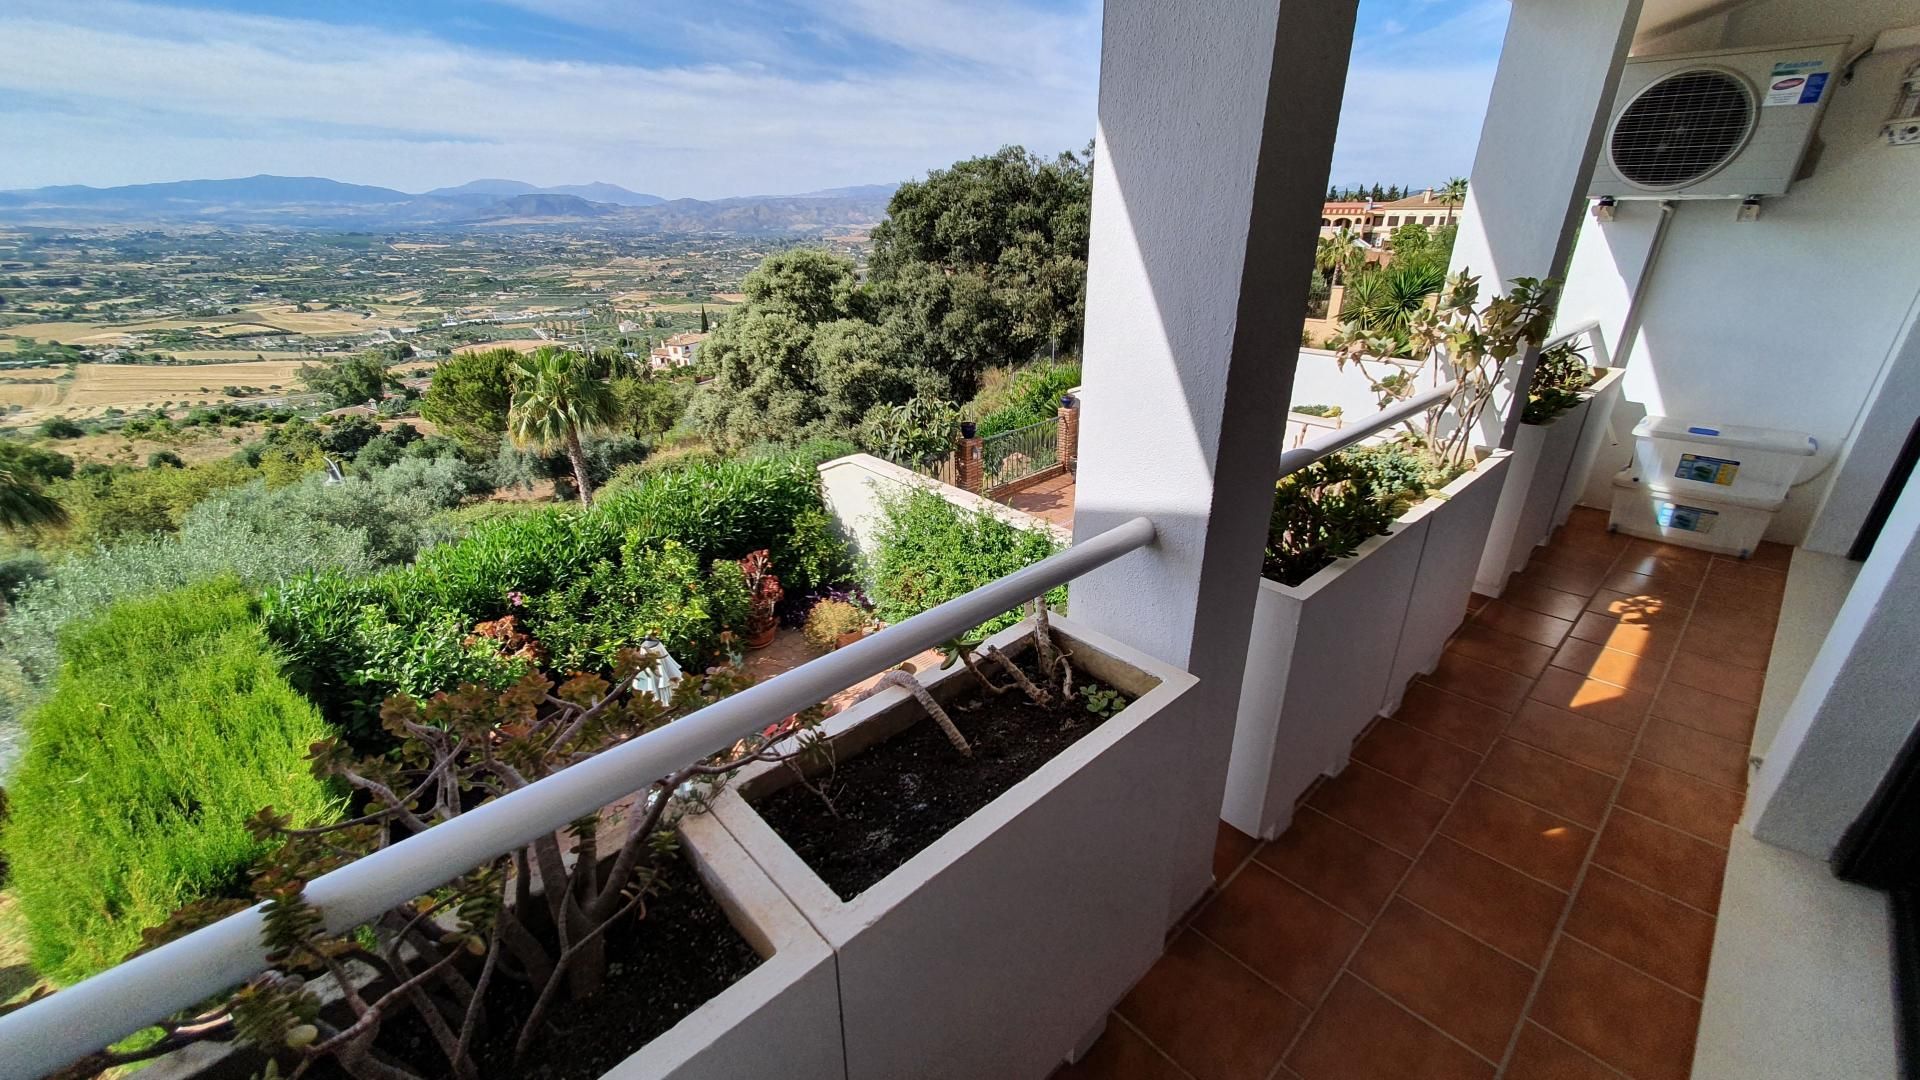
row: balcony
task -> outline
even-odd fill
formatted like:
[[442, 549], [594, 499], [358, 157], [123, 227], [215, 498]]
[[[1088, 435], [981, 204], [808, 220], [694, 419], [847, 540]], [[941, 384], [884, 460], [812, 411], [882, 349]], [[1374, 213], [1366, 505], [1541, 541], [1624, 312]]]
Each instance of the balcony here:
[[[1074, 544], [1062, 553], [307, 884], [336, 933], [728, 746], [1071, 579], [1073, 625], [1178, 693], [1179, 717], [1057, 831], [999, 863], [1053, 890], [1008, 902], [1009, 877], [951, 868], [999, 834], [982, 824], [941, 871], [965, 883], [932, 923], [861, 960], [896, 964], [886, 991], [931, 1006], [880, 1025], [847, 1019], [861, 908], [780, 924], [806, 946], [809, 1010], [760, 1021], [768, 1040], [724, 1071], [685, 1030], [670, 1065], [632, 1075], [888, 1075], [849, 1057], [862, 1036], [892, 1052], [920, 1037], [921, 1056], [891, 1075], [1046, 1075], [1066, 1057], [1065, 1076], [1372, 1080], [1377, 1077], [1867, 1078], [1896, 1069], [1887, 891], [1915, 884], [1896, 850], [1920, 690], [1920, 498], [1910, 481], [1920, 385], [1912, 151], [1883, 146], [1878, 127], [1912, 51], [1859, 52], [1900, 19], [1872, 1], [1516, 0], [1453, 259], [1499, 292], [1516, 277], [1564, 278], [1559, 328], [1591, 335], [1621, 374], [1620, 403], [1587, 462], [1531, 474], [1548, 496], [1582, 502], [1555, 532], [1483, 534], [1501, 551], [1479, 596], [1427, 612], [1446, 644], [1331, 760], [1298, 761], [1314, 774], [1276, 836], [1256, 839], [1219, 822], [1246, 679], [1278, 661], [1254, 639], [1255, 592], [1276, 478], [1388, 423], [1378, 417], [1307, 437], [1282, 420], [1307, 372], [1297, 333], [1352, 35], [1352, 3], [1238, 0], [1201, 6], [1108, 2], [1084, 362], [1091, 395], [1075, 468], [1004, 498]], [[1590, 219], [1587, 196], [1628, 55], [1849, 37], [1850, 82], [1836, 70], [1816, 167], [1750, 222], [1726, 202], [1628, 202]], [[1609, 487], [1643, 414], [1807, 431], [1821, 443], [1762, 544], [1745, 560], [1609, 532]], [[259, 912], [244, 912], [0, 1020], [0, 1076], [33, 1076], [256, 973], [264, 965]], [[1534, 341], [1503, 373], [1482, 434], [1488, 451], [1517, 449]], [[1398, 642], [1408, 601], [1397, 617], [1364, 605], [1342, 615]], [[781, 904], [780, 867], [744, 861]], [[1067, 855], [1096, 887], [1046, 877]], [[993, 933], [1043, 907], [1054, 923]], [[1105, 903], [1120, 930], [1074, 919]], [[1123, 816], [1137, 843], [1117, 843], [1105, 821]], [[1352, 660], [1335, 677], [1391, 675]]]

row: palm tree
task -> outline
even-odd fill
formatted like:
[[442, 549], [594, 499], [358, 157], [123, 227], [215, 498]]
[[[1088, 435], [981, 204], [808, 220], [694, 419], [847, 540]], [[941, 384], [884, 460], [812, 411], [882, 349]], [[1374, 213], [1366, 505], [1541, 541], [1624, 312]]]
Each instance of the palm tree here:
[[1469, 180], [1463, 177], [1455, 177], [1450, 179], [1438, 194], [1438, 200], [1450, 209], [1448, 217], [1450, 222], [1457, 218], [1458, 208], [1463, 205], [1468, 192]]
[[9, 531], [45, 526], [61, 525], [67, 521], [67, 514], [59, 502], [42, 491], [34, 481], [10, 468], [0, 467], [0, 528]]
[[1341, 312], [1342, 325], [1393, 339], [1400, 347], [1395, 352], [1404, 352], [1414, 317], [1445, 284], [1445, 267], [1415, 262], [1392, 264], [1385, 268], [1356, 276], [1349, 285]]
[[581, 504], [591, 505], [592, 488], [581, 439], [583, 434], [608, 428], [618, 415], [618, 404], [608, 385], [593, 376], [585, 356], [545, 347], [515, 363], [512, 369], [513, 390], [509, 418], [509, 432], [516, 443], [543, 451], [563, 447], [572, 466]]
[[1351, 277], [1357, 264], [1365, 257], [1358, 249], [1358, 239], [1349, 226], [1341, 226], [1334, 235], [1321, 237], [1316, 247], [1315, 264], [1316, 270], [1328, 275], [1330, 285], [1339, 285], [1345, 277]]

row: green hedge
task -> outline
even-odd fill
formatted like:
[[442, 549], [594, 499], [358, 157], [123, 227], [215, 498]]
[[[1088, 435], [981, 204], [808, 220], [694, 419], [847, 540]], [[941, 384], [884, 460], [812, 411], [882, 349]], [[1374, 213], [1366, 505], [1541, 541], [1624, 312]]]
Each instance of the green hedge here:
[[[531, 627], [565, 638], [553, 655], [557, 667], [602, 663], [632, 629], [656, 633], [677, 658], [694, 668], [713, 656], [719, 633], [743, 618], [725, 592], [732, 582], [698, 570], [767, 547], [789, 594], [844, 581], [850, 570], [845, 550], [823, 512], [817, 470], [803, 458], [789, 456], [692, 464], [656, 474], [583, 510], [558, 507], [479, 524], [465, 539], [425, 551], [413, 565], [366, 577], [326, 573], [293, 581], [267, 598], [267, 632], [288, 652], [290, 676], [352, 739], [379, 740], [378, 708], [396, 690], [420, 697], [468, 681], [500, 686], [524, 673], [522, 662], [504, 660], [486, 643], [467, 644], [473, 625], [514, 613], [528, 618]], [[657, 587], [663, 592], [658, 605], [641, 604], [639, 590]], [[636, 611], [596, 611], [610, 597]], [[645, 552], [647, 563], [628, 569]]]
[[[1046, 532], [1017, 527], [987, 512], [963, 510], [931, 491], [917, 490], [909, 494], [881, 500], [882, 518], [868, 566], [869, 594], [878, 616], [887, 623], [896, 623], [987, 584], [1055, 553], [1060, 548]], [[983, 625], [981, 632], [993, 633], [1019, 620], [1020, 612], [1011, 611]], [[1067, 592], [1064, 587], [1047, 594], [1051, 607], [1064, 607]]]
[[258, 626], [255, 602], [237, 582], [226, 579], [121, 603], [69, 628], [60, 639], [61, 666], [52, 695], [28, 716], [28, 752], [7, 785], [12, 814], [3, 841], [35, 969], [59, 983], [71, 982], [114, 965], [140, 944], [141, 929], [160, 924], [180, 903], [239, 889], [240, 876], [258, 849], [243, 823], [269, 805], [305, 823], [333, 815], [337, 804], [304, 761], [310, 743], [332, 734], [317, 712], [282, 679], [276, 655]]

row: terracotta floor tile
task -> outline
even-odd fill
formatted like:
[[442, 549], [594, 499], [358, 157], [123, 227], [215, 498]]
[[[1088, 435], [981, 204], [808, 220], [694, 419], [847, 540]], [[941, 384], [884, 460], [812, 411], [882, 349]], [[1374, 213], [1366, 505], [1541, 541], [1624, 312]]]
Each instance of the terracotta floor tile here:
[[1468, 786], [1443, 824], [1441, 833], [1482, 854], [1563, 890], [1570, 888], [1594, 834], [1589, 830], [1476, 783]]
[[1717, 912], [1727, 853], [1720, 848], [1692, 836], [1633, 813], [1616, 809], [1603, 829], [1593, 857], [1594, 865], [1604, 867], [1647, 887], [1709, 913]]
[[1673, 657], [1668, 676], [1669, 682], [1706, 690], [1752, 705], [1760, 704], [1765, 681], [1765, 672], [1734, 666], [1682, 650]]
[[1586, 609], [1588, 601], [1584, 594], [1571, 593], [1530, 582], [1512, 584], [1503, 594], [1501, 600], [1516, 607], [1545, 614], [1569, 622], [1576, 619]]
[[1617, 1072], [1529, 1020], [1523, 1025], [1511, 1060], [1504, 1075], [1509, 1080], [1621, 1080]]
[[1531, 678], [1536, 677], [1548, 666], [1554, 652], [1552, 648], [1505, 633], [1477, 622], [1467, 622], [1460, 627], [1449, 642], [1448, 651]]
[[1476, 622], [1550, 648], [1557, 647], [1565, 637], [1572, 625], [1571, 619], [1559, 618], [1497, 600], [1487, 606], [1474, 617]]
[[1643, 623], [1623, 621], [1598, 612], [1587, 612], [1573, 627], [1572, 636], [1600, 644], [1607, 648], [1658, 661], [1664, 661], [1671, 656], [1681, 637], [1680, 622]]
[[1794, 547], [1774, 542], [1762, 541], [1747, 561], [1749, 565], [1785, 573], [1789, 569]]
[[1747, 744], [1729, 740], [1653, 717], [1648, 721], [1641, 738], [1638, 756], [1724, 786], [1744, 790], [1749, 772], [1749, 754]]
[[1353, 750], [1354, 758], [1428, 793], [1449, 801], [1459, 793], [1481, 762], [1478, 755], [1391, 719], [1379, 720]]
[[1190, 927], [1301, 1002], [1314, 1002], [1323, 994], [1365, 931], [1364, 926], [1258, 864], [1246, 866], [1196, 917]]
[[1517, 712], [1507, 731], [1507, 737], [1560, 756], [1576, 763], [1617, 777], [1623, 773], [1633, 750], [1634, 733], [1555, 708], [1537, 700], [1528, 700]]
[[1476, 592], [1470, 592], [1467, 605], [1468, 614], [1475, 613], [1495, 598]]
[[1605, 568], [1594, 568], [1587, 566], [1561, 566], [1537, 561], [1512, 579], [1511, 584], [1526, 584], [1537, 585], [1575, 594], [1590, 595], [1600, 586], [1607, 576]]
[[1440, 688], [1508, 712], [1516, 708], [1528, 692], [1532, 681], [1523, 676], [1468, 658], [1449, 650], [1442, 658], [1435, 671], [1422, 678]]
[[1704, 992], [1715, 929], [1715, 918], [1598, 866], [1591, 868], [1576, 895], [1564, 929], [1567, 934], [1674, 987], [1699, 998]]
[[1741, 646], [1752, 648], [1765, 647], [1770, 648], [1777, 628], [1777, 619], [1771, 619], [1759, 614], [1749, 612], [1716, 610], [1710, 607], [1705, 610], [1695, 610], [1687, 629], [1699, 631], [1701, 635], [1728, 640]]
[[1602, 588], [1583, 607], [1583, 612], [1598, 612], [1623, 621], [1647, 623], [1678, 619], [1688, 611], [1690, 596], [1670, 594], [1662, 597], [1639, 595]]
[[1197, 1080], [1236, 1080], [1267, 1075], [1307, 1019], [1308, 1009], [1267, 984], [1216, 947], [1190, 931], [1178, 935], [1152, 969], [1119, 1005], [1116, 1011]]
[[1303, 1080], [1491, 1080], [1495, 1068], [1351, 975], [1341, 977], [1285, 1061]]
[[1447, 812], [1447, 803], [1360, 763], [1352, 763], [1340, 775], [1322, 782], [1309, 799], [1307, 804], [1407, 857], [1416, 855]]
[[1610, 568], [1617, 557], [1619, 549], [1617, 545], [1593, 542], [1588, 536], [1578, 543], [1566, 544], [1556, 542], [1538, 548], [1530, 555], [1527, 569], [1545, 566], [1552, 566], [1594, 572], [1604, 572]]
[[1670, 678], [1657, 696], [1651, 709], [1652, 715], [1742, 744], [1750, 744], [1757, 716], [1757, 706], [1745, 703], [1705, 690], [1674, 682]]
[[1442, 836], [1434, 839], [1401, 886], [1400, 895], [1505, 954], [1528, 965], [1539, 966], [1567, 900], [1567, 895]]
[[1651, 695], [1600, 681], [1587, 679], [1575, 671], [1550, 666], [1539, 678], [1530, 693], [1531, 698], [1586, 718], [1636, 733], [1641, 727], [1652, 701]]
[[1730, 833], [1743, 811], [1744, 797], [1740, 792], [1704, 781], [1692, 775], [1636, 758], [1631, 764], [1616, 804], [1710, 842], [1720, 847], [1728, 846]]
[[1056, 1071], [1050, 1080], [1185, 1080], [1186, 1074], [1152, 1046], [1126, 1023], [1115, 1017], [1110, 1017], [1105, 1031], [1086, 1056], [1080, 1061]]
[[1785, 593], [1786, 573], [1752, 563], [1723, 558], [1715, 558], [1706, 577], [1709, 589], [1743, 589], [1779, 597]]
[[1322, 900], [1364, 923], [1374, 919], [1408, 869], [1410, 860], [1312, 808], [1299, 808], [1286, 832], [1256, 852], [1256, 860]]
[[1688, 1080], [1700, 1011], [1698, 1002], [1578, 942], [1561, 938], [1529, 1017], [1574, 1045], [1639, 1080]]
[[1512, 739], [1501, 739], [1492, 750], [1474, 780], [1480, 783], [1591, 828], [1597, 828], [1601, 823], [1615, 787], [1616, 778]]
[[1704, 569], [1710, 561], [1718, 557], [1714, 553], [1695, 548], [1635, 537], [1629, 540], [1625, 553], [1629, 559], [1639, 559], [1651, 556]]
[[1665, 663], [1646, 657], [1605, 648], [1597, 643], [1571, 637], [1555, 654], [1552, 665], [1574, 671], [1587, 678], [1650, 693], [1658, 688], [1666, 667]]
[[1689, 625], [1681, 637], [1678, 647], [1680, 651], [1689, 652], [1713, 660], [1762, 672], [1766, 669], [1771, 653], [1771, 640], [1748, 634], [1732, 636], [1718, 632], [1711, 623], [1702, 622], [1696, 625]]
[[1508, 723], [1508, 714], [1494, 708], [1442, 690], [1424, 681], [1416, 680], [1408, 688], [1395, 718], [1402, 723], [1478, 753], [1484, 753]]
[[1755, 625], [1772, 628], [1777, 622], [1782, 597], [1771, 593], [1752, 589], [1717, 586], [1703, 591], [1695, 606], [1695, 611], [1704, 617], [1714, 619], [1737, 618], [1747, 620]]
[[1644, 553], [1631, 547], [1619, 557], [1613, 568], [1613, 574], [1629, 573], [1647, 578], [1663, 589], [1674, 590], [1698, 585], [1708, 572], [1709, 559]]
[[1394, 900], [1383, 913], [1349, 966], [1352, 973], [1490, 1060], [1499, 1060], [1520, 1017], [1533, 982], [1534, 971], [1511, 960], [1404, 900]]
[[1697, 577], [1690, 581], [1683, 581], [1670, 577], [1660, 577], [1636, 572], [1630, 567], [1616, 565], [1615, 569], [1605, 576], [1598, 588], [1665, 599], [1670, 598], [1687, 602], [1701, 587]]
[[1217, 832], [1213, 863], [1213, 872], [1216, 882], [1223, 882], [1259, 845], [1259, 840], [1243, 833], [1222, 821], [1217, 824]]

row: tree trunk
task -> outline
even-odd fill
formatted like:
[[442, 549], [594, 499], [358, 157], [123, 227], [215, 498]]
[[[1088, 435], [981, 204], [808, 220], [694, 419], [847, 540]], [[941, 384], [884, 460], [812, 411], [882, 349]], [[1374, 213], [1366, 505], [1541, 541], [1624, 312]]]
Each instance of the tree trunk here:
[[577, 430], [569, 430], [566, 439], [567, 454], [573, 470], [579, 498], [583, 506], [590, 506], [592, 499], [592, 488], [582, 444]]

